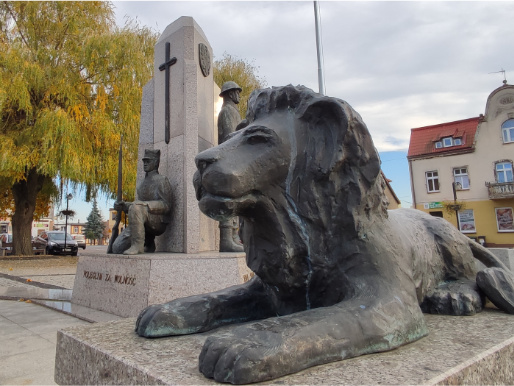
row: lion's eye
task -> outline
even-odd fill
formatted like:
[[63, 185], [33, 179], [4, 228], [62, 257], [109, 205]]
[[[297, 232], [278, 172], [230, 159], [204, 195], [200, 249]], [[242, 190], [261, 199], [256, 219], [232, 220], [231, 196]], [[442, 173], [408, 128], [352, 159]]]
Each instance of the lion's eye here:
[[254, 134], [250, 136], [245, 140], [251, 145], [255, 145], [267, 143], [271, 138], [270, 136], [262, 134]]

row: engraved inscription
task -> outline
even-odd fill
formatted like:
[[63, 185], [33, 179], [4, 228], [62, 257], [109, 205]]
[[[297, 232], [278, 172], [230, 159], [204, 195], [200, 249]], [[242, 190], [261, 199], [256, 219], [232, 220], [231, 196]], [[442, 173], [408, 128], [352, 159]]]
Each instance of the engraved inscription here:
[[136, 278], [134, 277], [118, 275], [115, 275], [114, 280], [116, 283], [130, 285], [135, 285]]
[[95, 280], [102, 280], [102, 273], [98, 272], [84, 271], [84, 277], [88, 279]]
[[89, 271], [84, 270], [83, 276], [87, 279], [92, 280], [96, 280], [100, 281], [102, 280], [106, 282], [113, 282], [119, 284], [135, 286], [136, 284], [136, 276], [120, 275], [114, 275], [114, 280], [112, 280], [112, 275], [108, 273]]

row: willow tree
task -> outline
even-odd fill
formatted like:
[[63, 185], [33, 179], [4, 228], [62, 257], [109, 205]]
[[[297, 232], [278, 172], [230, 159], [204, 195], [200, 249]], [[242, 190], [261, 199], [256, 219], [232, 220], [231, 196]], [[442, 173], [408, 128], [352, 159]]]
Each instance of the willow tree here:
[[266, 85], [265, 79], [261, 78], [258, 74], [258, 68], [253, 63], [246, 60], [235, 57], [226, 53], [224, 53], [222, 58], [214, 61], [213, 66], [213, 76], [216, 83], [220, 88], [227, 81], [234, 81], [242, 88], [242, 92], [240, 94], [240, 102], [238, 106], [241, 117], [245, 118], [248, 99], [252, 91], [265, 87]]
[[142, 86], [152, 77], [153, 49], [157, 37], [154, 32], [129, 20], [123, 28], [116, 27], [112, 3], [99, 1], [85, 2], [4, 2], [0, 4], [0, 183], [11, 190], [14, 201], [14, 212], [12, 216], [14, 253], [24, 255], [31, 253], [30, 234], [37, 196], [45, 186], [57, 181], [86, 186], [86, 200], [92, 192], [101, 191], [111, 194], [116, 190], [118, 150], [122, 134], [124, 147], [124, 189], [127, 199], [135, 189], [136, 163]]

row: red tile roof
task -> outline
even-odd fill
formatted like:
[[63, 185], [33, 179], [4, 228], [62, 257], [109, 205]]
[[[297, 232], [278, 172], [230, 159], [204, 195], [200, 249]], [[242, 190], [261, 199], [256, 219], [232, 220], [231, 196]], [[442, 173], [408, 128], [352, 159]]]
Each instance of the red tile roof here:
[[[433, 155], [444, 153], [460, 153], [473, 151], [474, 139], [480, 118], [476, 117], [463, 120], [411, 129], [411, 134], [409, 148], [407, 158], [415, 158], [420, 156]], [[455, 138], [462, 137], [462, 144], [450, 147], [435, 148], [435, 142], [440, 140], [444, 137], [451, 137]]]

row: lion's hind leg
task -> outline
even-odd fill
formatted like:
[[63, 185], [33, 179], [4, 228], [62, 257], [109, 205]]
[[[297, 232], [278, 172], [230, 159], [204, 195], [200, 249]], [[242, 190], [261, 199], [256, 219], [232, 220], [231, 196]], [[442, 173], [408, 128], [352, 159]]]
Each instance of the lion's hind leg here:
[[460, 279], [452, 281], [446, 281], [442, 283], [427, 294], [420, 306], [424, 313], [452, 315], [473, 315], [483, 310], [484, 303], [485, 299], [479, 290], [477, 285], [474, 281], [467, 279]]
[[514, 275], [509, 271], [499, 268], [488, 268], [477, 273], [477, 283], [479, 287], [486, 295], [493, 304], [505, 312], [510, 314], [514, 314]]

